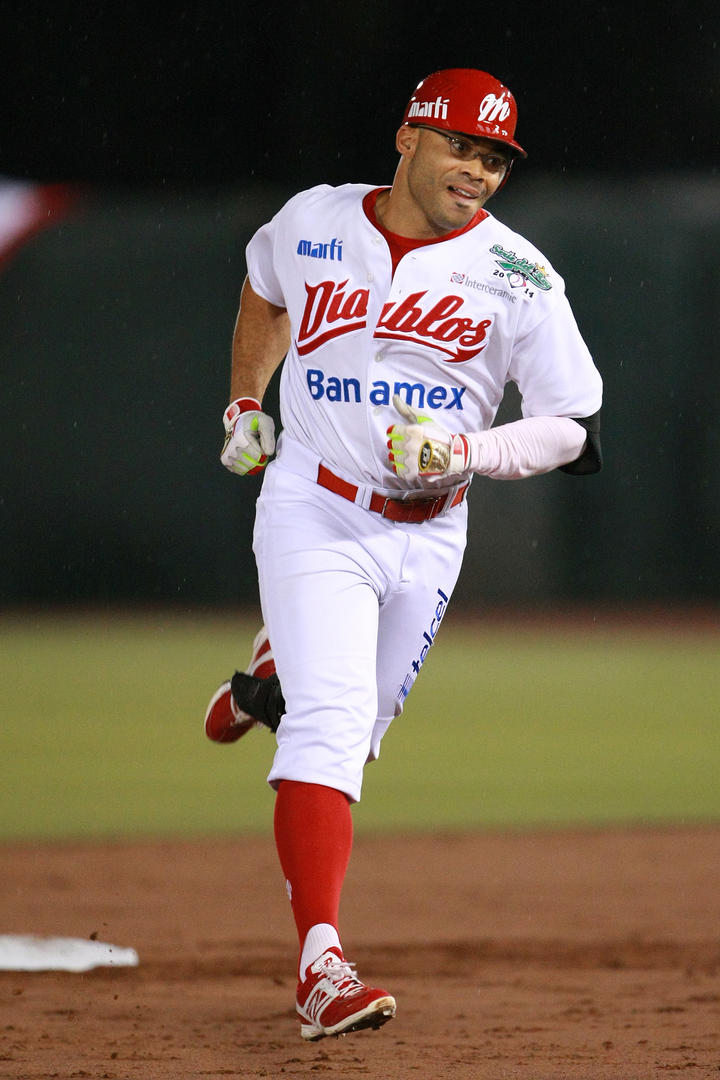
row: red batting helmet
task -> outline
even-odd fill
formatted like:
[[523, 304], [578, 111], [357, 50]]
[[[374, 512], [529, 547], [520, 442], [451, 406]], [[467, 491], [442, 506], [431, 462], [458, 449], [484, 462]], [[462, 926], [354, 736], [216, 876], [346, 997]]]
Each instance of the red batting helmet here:
[[517, 106], [510, 90], [488, 73], [473, 69], [460, 68], [440, 70], [431, 74], [419, 83], [406, 108], [403, 123], [411, 125], [420, 124], [464, 134], [487, 138], [504, 144], [523, 157], [528, 155], [514, 139], [517, 116]]

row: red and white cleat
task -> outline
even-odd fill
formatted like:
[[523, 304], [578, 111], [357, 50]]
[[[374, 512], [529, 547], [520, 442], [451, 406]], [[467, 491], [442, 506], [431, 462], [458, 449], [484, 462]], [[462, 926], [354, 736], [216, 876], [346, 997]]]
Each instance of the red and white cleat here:
[[261, 679], [267, 679], [276, 672], [275, 663], [271, 646], [265, 626], [262, 626], [254, 639], [251, 659], [246, 673]]
[[334, 946], [321, 955], [309, 968], [305, 980], [298, 984], [296, 1008], [301, 1021], [301, 1037], [309, 1041], [316, 1041], [327, 1036], [337, 1036], [367, 1028], [377, 1029], [396, 1015], [396, 1000], [384, 990], [368, 987], [358, 980], [352, 966], [346, 962], [340, 950]]
[[[246, 734], [253, 726], [263, 726], [254, 717], [240, 709], [234, 699], [231, 689], [231, 681], [229, 680], [221, 685], [211, 699], [207, 709], [204, 723], [206, 735], [211, 741], [219, 743], [233, 743]], [[266, 630], [263, 625], [254, 640], [251, 658], [246, 673], [264, 680], [275, 673], [275, 663]]]

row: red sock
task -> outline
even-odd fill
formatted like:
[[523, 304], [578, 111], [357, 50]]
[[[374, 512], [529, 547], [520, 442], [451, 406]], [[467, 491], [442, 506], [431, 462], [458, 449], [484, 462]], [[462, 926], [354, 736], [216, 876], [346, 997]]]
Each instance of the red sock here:
[[309, 929], [319, 923], [327, 923], [337, 928], [340, 896], [352, 848], [353, 828], [349, 802], [345, 794], [333, 788], [315, 784], [284, 780], [279, 785], [275, 806], [275, 839], [281, 866], [290, 887], [291, 903], [301, 949]]

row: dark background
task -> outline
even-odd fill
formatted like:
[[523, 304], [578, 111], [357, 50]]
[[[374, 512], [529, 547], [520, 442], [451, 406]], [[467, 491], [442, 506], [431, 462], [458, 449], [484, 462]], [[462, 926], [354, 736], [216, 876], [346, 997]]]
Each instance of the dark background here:
[[476, 4], [366, 0], [362, 3], [190, 3], [169, 8], [136, 3], [63, 6], [3, 4], [0, 40], [8, 64], [2, 92], [0, 172], [39, 179], [67, 179], [116, 184], [208, 184], [271, 180], [299, 188], [319, 181], [386, 180], [395, 160], [392, 136], [416, 82], [436, 68], [469, 66], [488, 70], [512, 89], [520, 107], [519, 140], [532, 153], [527, 168], [611, 171], [684, 170], [716, 166], [718, 142], [718, 46], [720, 19], [712, 3], [532, 3]]
[[[530, 152], [490, 208], [500, 219], [535, 242], [565, 278], [574, 312], [605, 381], [604, 470], [583, 480], [555, 473], [513, 485], [477, 480], [471, 496], [470, 542], [457, 599], [475, 610], [489, 606], [716, 604], [720, 596], [720, 510], [718, 401], [720, 397], [720, 201], [717, 170], [720, 122], [717, 5], [512, 4], [499, 7], [371, 2], [358, 6], [327, 4], [182, 5], [170, 13], [133, 3], [81, 12], [67, 7], [1, 7], [0, 38], [7, 73], [0, 87], [0, 179], [71, 185], [73, 209], [28, 241], [0, 271], [0, 453], [0, 600], [10, 605], [172, 602], [191, 607], [257, 603], [250, 534], [259, 480], [232, 478], [218, 463], [229, 376], [229, 347], [249, 236], [295, 191], [318, 182], [390, 182], [395, 166], [394, 134], [416, 82], [440, 66], [486, 68], [512, 88], [519, 106], [518, 140]], [[277, 415], [276, 383], [265, 405]]]

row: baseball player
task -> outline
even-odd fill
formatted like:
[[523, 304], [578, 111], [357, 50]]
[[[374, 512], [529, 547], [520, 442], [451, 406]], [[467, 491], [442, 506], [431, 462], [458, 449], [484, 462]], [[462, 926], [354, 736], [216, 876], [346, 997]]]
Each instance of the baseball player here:
[[[383, 735], [400, 712], [443, 621], [459, 574], [466, 540], [468, 488], [476, 475], [515, 480], [559, 469], [580, 475], [600, 469], [601, 380], [575, 322], [560, 275], [531, 243], [491, 216], [485, 205], [507, 180], [516, 158], [527, 156], [515, 138], [516, 104], [511, 92], [490, 74], [469, 68], [436, 71], [419, 83], [407, 106], [395, 141], [400, 160], [391, 187], [321, 185], [295, 195], [251, 240], [233, 343], [231, 402], [225, 412], [222, 464], [240, 476], [266, 469], [257, 505], [253, 542], [265, 625], [256, 638], [249, 674], [222, 685], [208, 708], [205, 731], [218, 741], [233, 741], [259, 719], [276, 726], [277, 749], [268, 779], [275, 791], [275, 840], [299, 937], [296, 1005], [303, 1039], [314, 1040], [383, 1024], [395, 1015], [396, 1002], [388, 991], [363, 984], [343, 954], [337, 911], [352, 844], [351, 804], [360, 799], [364, 765], [378, 757]], [[515, 381], [522, 396], [522, 420], [491, 428], [507, 382]], [[270, 377], [284, 359], [280, 385], [281, 435], [261, 405]]]

